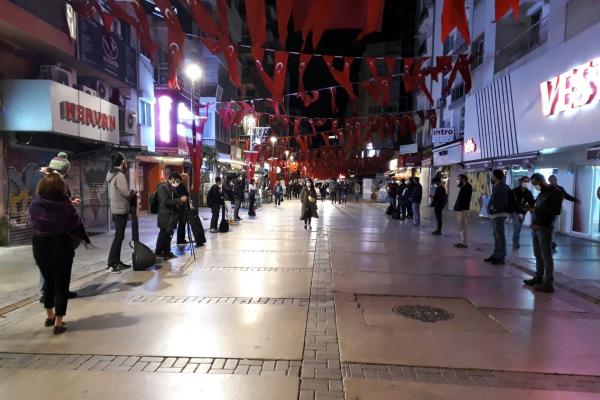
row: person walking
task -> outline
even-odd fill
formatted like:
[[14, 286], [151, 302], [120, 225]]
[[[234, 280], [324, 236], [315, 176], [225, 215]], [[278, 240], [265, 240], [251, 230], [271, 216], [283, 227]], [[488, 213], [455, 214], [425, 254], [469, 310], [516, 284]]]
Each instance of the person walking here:
[[492, 182], [493, 186], [488, 205], [488, 213], [492, 222], [494, 241], [494, 247], [492, 255], [484, 260], [495, 265], [505, 265], [506, 248], [505, 227], [505, 222], [509, 214], [509, 196], [513, 196], [510, 188], [505, 182], [505, 176], [502, 170], [497, 169], [492, 172]]
[[176, 189], [180, 186], [182, 179], [181, 175], [177, 172], [172, 172], [168, 180], [159, 185], [156, 195], [158, 199], [159, 208], [157, 218], [157, 224], [160, 230], [157, 239], [155, 251], [156, 255], [166, 260], [177, 257], [171, 252], [171, 242], [173, 234], [179, 218], [179, 212], [181, 207], [189, 201], [187, 196], [176, 197]]
[[432, 201], [431, 206], [433, 207], [436, 220], [437, 226], [436, 230], [431, 233], [434, 235], [442, 235], [442, 227], [443, 223], [442, 219], [443, 215], [443, 210], [447, 203], [447, 194], [440, 177], [437, 176], [433, 178], [432, 182], [435, 187], [434, 194], [430, 197], [432, 197]]
[[300, 195], [301, 205], [301, 213], [300, 220], [304, 221], [304, 229], [311, 229], [311, 222], [312, 218], [319, 218], [317, 211], [317, 202], [316, 204], [317, 195], [316, 191], [313, 185], [313, 181], [311, 179], [307, 179], [305, 187], [302, 190]]
[[469, 183], [468, 178], [465, 174], [459, 174], [457, 185], [459, 188], [459, 192], [453, 210], [457, 212], [458, 226], [461, 241], [454, 246], [458, 248], [467, 248], [467, 221], [470, 208], [470, 204], [472, 196], [472, 185]]
[[324, 202], [327, 195], [327, 189], [325, 183], [322, 183], [319, 189], [321, 197], [322, 204]]
[[275, 207], [280, 206], [283, 196], [283, 188], [280, 181], [278, 181], [275, 186], [274, 192], [275, 198]]
[[31, 203], [29, 209], [29, 223], [33, 234], [32, 241], [33, 257], [45, 281], [44, 290], [44, 306], [46, 313], [45, 327], [54, 327], [52, 332], [56, 335], [65, 332], [66, 328], [63, 321], [66, 314], [69, 295], [69, 286], [75, 248], [83, 241], [87, 247], [91, 244], [90, 240], [84, 228], [81, 220], [70, 199], [66, 194], [66, 185], [62, 178], [56, 173], [49, 173], [41, 179], [37, 186], [36, 192], [37, 196]]
[[124, 263], [120, 260], [121, 251], [130, 209], [130, 201], [136, 193], [130, 187], [126, 173], [128, 166], [125, 158], [122, 153], [113, 153], [111, 157], [112, 168], [109, 170], [105, 179], [108, 187], [109, 201], [112, 217], [115, 227], [115, 234], [109, 252], [106, 271], [110, 273], [114, 273], [118, 274], [123, 269], [131, 268], [131, 266]]
[[[550, 185], [554, 186], [557, 189], [562, 193], [563, 197], [563, 199], [574, 203], [579, 203], [580, 201], [579, 199], [573, 196], [566, 191], [563, 187], [558, 184], [558, 180], [556, 176], [554, 175], [550, 175], [548, 179]], [[553, 250], [555, 250], [557, 246], [557, 244], [555, 238], [555, 230], [553, 230], [552, 246]]]
[[222, 208], [224, 204], [224, 196], [222, 186], [222, 178], [219, 176], [217, 176], [214, 183], [211, 187], [207, 195], [207, 204], [211, 210], [211, 214], [210, 233], [218, 233], [218, 226], [219, 216]]
[[554, 185], [546, 183], [545, 177], [537, 172], [531, 176], [530, 180], [536, 189], [540, 192], [533, 206], [526, 206], [526, 209], [531, 212], [532, 218], [531, 228], [534, 254], [536, 261], [536, 276], [531, 279], [524, 280], [525, 285], [534, 286], [536, 291], [551, 293], [554, 292], [553, 283], [554, 264], [552, 252], [552, 233], [556, 216], [560, 215], [564, 196], [563, 192]]
[[512, 242], [513, 248], [517, 249], [520, 248], [520, 234], [522, 229], [522, 225], [528, 208], [532, 207], [534, 204], [534, 200], [532, 192], [527, 188], [530, 181], [529, 177], [526, 176], [519, 179], [519, 185], [511, 190], [518, 204], [518, 209], [511, 213], [511, 218], [513, 225], [513, 233]]
[[414, 177], [414, 187], [411, 196], [411, 200], [410, 198], [413, 214], [413, 224], [416, 226], [420, 226], [420, 207], [422, 200], [422, 196], [423, 190], [419, 177]]
[[239, 221], [243, 220], [239, 217], [239, 210], [244, 199], [245, 187], [244, 179], [241, 174], [236, 180], [234, 184], [234, 201], [235, 205], [234, 216], [235, 221]]
[[255, 181], [253, 178], [250, 182], [248, 190], [249, 204], [249, 208], [248, 215], [252, 217], [256, 216], [255, 204], [256, 198], [256, 192]]

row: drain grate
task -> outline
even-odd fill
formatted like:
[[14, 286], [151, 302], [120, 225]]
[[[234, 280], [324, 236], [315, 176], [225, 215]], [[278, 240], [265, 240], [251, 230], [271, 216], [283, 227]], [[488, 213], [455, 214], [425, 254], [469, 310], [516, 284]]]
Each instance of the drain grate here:
[[434, 323], [440, 321], [446, 321], [454, 318], [454, 314], [442, 309], [434, 307], [421, 305], [404, 305], [395, 307], [391, 310], [396, 314], [401, 315], [405, 317], [426, 322]]

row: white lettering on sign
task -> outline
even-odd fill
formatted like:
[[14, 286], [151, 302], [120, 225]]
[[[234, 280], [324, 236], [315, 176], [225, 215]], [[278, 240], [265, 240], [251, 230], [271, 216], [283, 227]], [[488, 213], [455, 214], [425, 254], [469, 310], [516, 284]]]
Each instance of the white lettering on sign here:
[[433, 128], [432, 131], [432, 143], [435, 144], [442, 144], [453, 141], [454, 139], [454, 129], [452, 128]]
[[600, 57], [579, 66], [540, 84], [542, 111], [545, 116], [549, 116], [597, 102], [600, 100], [600, 94], [597, 92], [600, 87]]

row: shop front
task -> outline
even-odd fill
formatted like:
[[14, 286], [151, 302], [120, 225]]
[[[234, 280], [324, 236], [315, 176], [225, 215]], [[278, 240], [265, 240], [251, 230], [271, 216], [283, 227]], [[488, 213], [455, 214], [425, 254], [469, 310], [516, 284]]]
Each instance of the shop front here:
[[463, 160], [463, 140], [458, 140], [460, 141], [449, 142], [433, 149], [433, 156], [434, 176], [440, 177], [448, 195], [448, 204], [453, 205], [458, 195], [458, 191], [455, 184], [462, 169], [461, 164]]

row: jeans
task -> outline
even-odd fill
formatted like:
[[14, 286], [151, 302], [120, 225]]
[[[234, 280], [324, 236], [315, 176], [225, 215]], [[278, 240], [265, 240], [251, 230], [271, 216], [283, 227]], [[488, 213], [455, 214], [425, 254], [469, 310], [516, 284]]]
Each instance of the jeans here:
[[[239, 216], [239, 210], [241, 206], [242, 200], [243, 199], [237, 198], [234, 201], [235, 205], [234, 214], [234, 218], [236, 219], [240, 219]], [[212, 226], [211, 227], [212, 229]]]
[[434, 212], [437, 223], [437, 227], [436, 231], [439, 232], [441, 232], [442, 228], [442, 219], [443, 207], [434, 207]]
[[44, 290], [44, 308], [49, 309], [54, 308], [56, 316], [62, 316], [66, 315], [70, 279], [74, 255], [74, 251], [66, 237], [41, 237], [33, 236], [32, 243], [33, 255], [37, 265], [45, 281]]
[[506, 217], [498, 217], [496, 218], [492, 218], [492, 222], [494, 238], [494, 248], [493, 252], [492, 257], [498, 260], [503, 261], [505, 260], [506, 252], [505, 224]]
[[249, 208], [248, 215], [251, 216], [256, 216], [255, 205], [255, 199], [256, 201], [255, 195], [251, 195], [253, 196], [249, 196]]
[[457, 212], [458, 226], [461, 242], [462, 244], [467, 245], [467, 221], [468, 213], [467, 209], [462, 211]]
[[280, 205], [281, 205], [282, 195], [277, 195], [279, 194], [275, 195], [275, 206]]
[[523, 223], [524, 215], [516, 213], [512, 213], [511, 215], [511, 219], [513, 224], [513, 236], [512, 241], [513, 245], [519, 245], [520, 239], [520, 235]]
[[171, 241], [173, 234], [174, 228], [169, 229], [160, 229], [157, 239], [155, 253], [158, 255], [165, 255], [171, 253]]
[[212, 212], [210, 227], [211, 230], [214, 230], [218, 228], [218, 224], [219, 216], [221, 209], [221, 207], [222, 206], [219, 205], [211, 207], [211, 214]]
[[536, 260], [536, 277], [546, 283], [552, 284], [553, 280], [554, 265], [552, 253], [552, 237], [553, 227], [539, 227], [532, 229], [533, 250]]
[[125, 237], [125, 231], [127, 223], [128, 218], [128, 214], [112, 214], [113, 220], [115, 227], [115, 233], [110, 249], [108, 259], [108, 265], [114, 265], [119, 264], [122, 245], [122, 243]]
[[413, 219], [415, 225], [420, 226], [420, 203], [412, 203]]

